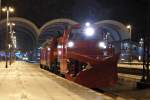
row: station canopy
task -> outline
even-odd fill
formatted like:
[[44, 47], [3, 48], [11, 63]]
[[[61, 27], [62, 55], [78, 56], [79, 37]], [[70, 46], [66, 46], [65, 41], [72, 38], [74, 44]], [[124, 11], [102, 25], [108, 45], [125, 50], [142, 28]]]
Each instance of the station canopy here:
[[44, 41], [48, 41], [50, 38], [51, 37], [57, 37], [63, 34], [65, 28], [70, 25], [70, 26], [73, 25], [79, 24], [79, 23], [70, 19], [66, 19], [62, 18], [61, 19], [57, 19], [49, 21], [45, 24], [44, 23], [43, 27], [40, 28], [40, 34], [38, 40], [39, 38], [39, 42], [41, 45]]
[[[34, 49], [35, 47], [40, 45], [47, 41], [52, 37], [57, 37], [63, 34], [66, 27], [66, 26], [70, 25], [79, 25], [79, 22], [75, 21], [70, 19], [62, 18], [51, 20], [46, 23], [39, 29], [38, 29], [36, 25], [30, 21], [26, 19], [18, 17], [11, 17], [10, 20], [10, 22], [14, 22], [16, 24], [14, 28], [13, 28], [16, 33], [15, 32], [17, 43], [17, 49], [25, 51], [29, 51]], [[102, 20], [91, 24], [93, 25], [95, 29], [97, 34], [101, 34], [100, 38], [101, 37], [103, 36], [103, 33], [109, 33], [112, 41], [118, 41], [120, 42], [127, 39], [130, 39], [130, 34], [126, 27], [121, 23], [117, 21], [113, 20]], [[6, 35], [5, 35], [7, 31], [6, 24], [6, 19], [0, 21], [0, 51], [5, 49], [5, 41]], [[82, 31], [82, 26], [80, 30]], [[81, 25], [83, 25], [82, 23]]]
[[[23, 18], [16, 17], [11, 17], [9, 20], [9, 22], [13, 23], [11, 22], [15, 23], [15, 27], [14, 25], [13, 29], [15, 33], [17, 44], [15, 45], [17, 45], [17, 49], [25, 51], [33, 50], [36, 45], [37, 41], [37, 39], [39, 31], [35, 24], [28, 20]], [[6, 19], [5, 19], [1, 21], [0, 22], [0, 49], [3, 50], [5, 49], [5, 43], [6, 35], [5, 35], [7, 31], [6, 23]], [[10, 34], [9, 31], [9, 27], [8, 30], [8, 34]]]
[[113, 20], [101, 20], [103, 21], [99, 21], [95, 23], [94, 24], [95, 28], [96, 27], [97, 32], [101, 33], [101, 34], [105, 33], [109, 33], [109, 34], [113, 41], [121, 41], [126, 40], [131, 38], [131, 35], [129, 31], [126, 27], [125, 25], [124, 25], [120, 22]]
[[[116, 42], [120, 41], [119, 42], [132, 38], [129, 36], [131, 36], [128, 29], [127, 29], [125, 25], [124, 25], [120, 22], [113, 20], [101, 20], [103, 21], [99, 21], [92, 24], [93, 28], [94, 27], [96, 35], [97, 34], [101, 34], [98, 36], [102, 39], [103, 39], [103, 35], [107, 33], [109, 33], [109, 34], [111, 41]], [[49, 37], [57, 36], [63, 33], [63, 31], [66, 25], [74, 25], [79, 24], [78, 22], [68, 19], [54, 19], [56, 20], [52, 20], [48, 22], [44, 25], [43, 26], [42, 28], [41, 26], [39, 38], [39, 43], [44, 43], [42, 42], [47, 41], [51, 38]], [[80, 25], [82, 25], [78, 32], [83, 32], [83, 24]]]

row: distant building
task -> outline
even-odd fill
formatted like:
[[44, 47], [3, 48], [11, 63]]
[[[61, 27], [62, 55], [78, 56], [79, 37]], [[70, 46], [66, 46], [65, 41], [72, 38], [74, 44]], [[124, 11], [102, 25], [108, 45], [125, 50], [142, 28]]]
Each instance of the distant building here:
[[142, 45], [139, 41], [139, 43], [128, 40], [126, 40], [122, 42], [121, 45], [121, 50], [120, 61], [131, 61], [135, 60], [138, 61], [142, 61], [143, 55], [143, 43]]

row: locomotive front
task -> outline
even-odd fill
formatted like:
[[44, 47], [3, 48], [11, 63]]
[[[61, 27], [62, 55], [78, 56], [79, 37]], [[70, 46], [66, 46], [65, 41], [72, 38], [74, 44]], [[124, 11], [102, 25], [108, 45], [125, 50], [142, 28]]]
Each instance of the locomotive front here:
[[115, 84], [117, 80], [117, 67], [118, 55], [114, 53], [114, 49], [113, 45], [109, 42], [109, 33], [104, 33], [102, 38], [102, 36], [101, 33], [96, 33], [94, 29], [90, 24], [86, 24], [86, 26], [82, 28], [83, 29], [81, 32], [81, 29], [76, 29], [71, 28], [71, 29], [65, 31], [63, 37], [61, 38], [61, 42], [59, 42], [58, 55], [59, 60], [60, 64], [60, 72], [65, 75], [66, 78], [70, 80], [74, 81], [82, 85], [92, 88], [98, 88], [102, 87], [111, 86]]

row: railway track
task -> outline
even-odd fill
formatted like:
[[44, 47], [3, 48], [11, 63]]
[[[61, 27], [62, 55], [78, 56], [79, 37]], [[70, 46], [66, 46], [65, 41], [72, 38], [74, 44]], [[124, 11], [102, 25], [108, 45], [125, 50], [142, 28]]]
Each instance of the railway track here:
[[141, 62], [125, 62], [123, 63], [119, 63], [118, 66], [118, 73], [122, 73], [126, 74], [135, 75], [141, 76], [143, 72], [142, 69], [143, 67], [143, 63]]
[[142, 65], [144, 63], [142, 62], [120, 62], [119, 64], [132, 65]]
[[146, 92], [144, 91], [148, 91], [149, 94], [150, 92], [150, 90], [146, 90], [142, 90], [142, 93], [140, 89], [140, 92], [136, 87], [136, 82], [139, 81], [140, 81], [142, 74], [142, 64], [140, 63], [119, 63], [118, 66], [118, 84], [117, 82], [116, 86], [107, 88], [95, 89], [93, 89], [94, 91], [102, 93], [106, 95], [115, 99], [116, 100], [142, 100], [140, 99], [146, 100], [150, 100], [146, 98], [150, 98], [150, 95], [148, 96], [144, 94]]
[[[141, 77], [142, 76], [136, 75], [134, 75], [122, 73], [118, 73], [118, 82], [115, 86], [106, 88], [103, 88], [99, 90], [96, 90], [96, 91], [104, 94], [113, 98], [117, 100], [150, 100], [148, 99], [147, 98], [145, 94], [144, 94], [146, 90], [142, 90], [142, 91], [136, 88], [136, 82], [140, 81]], [[148, 90], [149, 92], [150, 94], [150, 90]], [[150, 98], [149, 96], [148, 98]]]
[[97, 91], [105, 94], [106, 95], [110, 96], [114, 98], [119, 98], [117, 97], [126, 98], [122, 100], [131, 100], [129, 99], [134, 100], [146, 100], [144, 99], [149, 100], [150, 98], [150, 97], [144, 94], [145, 92], [146, 91], [150, 91], [150, 90], [144, 90], [140, 90], [136, 88], [137, 84], [137, 82], [141, 80], [142, 74], [142, 63], [119, 63], [118, 66], [118, 84], [117, 82], [116, 86], [107, 88], [102, 88], [101, 90], [97, 90]]

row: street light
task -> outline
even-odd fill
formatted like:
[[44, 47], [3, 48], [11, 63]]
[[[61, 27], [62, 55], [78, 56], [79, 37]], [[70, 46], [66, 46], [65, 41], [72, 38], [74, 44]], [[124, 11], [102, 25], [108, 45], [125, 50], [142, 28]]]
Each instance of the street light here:
[[130, 58], [129, 59], [131, 63], [132, 57], [131, 53], [132, 49], [131, 43], [132, 33], [132, 26], [130, 24], [125, 27], [129, 30], [130, 35], [130, 39], [129, 44], [130, 42], [130, 49], [129, 47], [130, 51], [129, 49]]
[[7, 16], [6, 23], [6, 29], [7, 27], [6, 32], [6, 38], [5, 43], [6, 49], [5, 47], [6, 51], [6, 69], [8, 66], [7, 61], [8, 63], [8, 56], [7, 58], [8, 52], [8, 29], [9, 17], [9, 13], [15, 12], [13, 11], [15, 10], [11, 7], [4, 7], [3, 9], [2, 7], [2, 12], [6, 12]]
[[7, 13], [7, 21], [6, 26], [9, 22], [9, 13], [10, 13], [14, 12], [14, 8], [10, 7], [6, 7], [2, 8], [2, 11]]
[[125, 27], [129, 30], [130, 35], [130, 39], [132, 37], [131, 33], [132, 35], [132, 28], [130, 24]]
[[1, 10], [2, 0], [0, 0], [0, 21], [1, 19]]
[[3, 10], [1, 11], [5, 12], [7, 11], [10, 12], [14, 12], [14, 8], [10, 7], [5, 7], [1, 9]]

